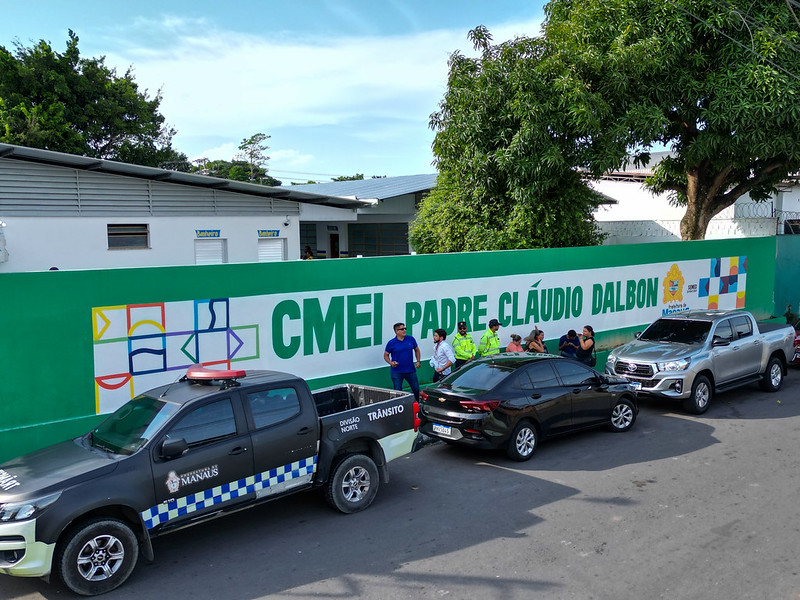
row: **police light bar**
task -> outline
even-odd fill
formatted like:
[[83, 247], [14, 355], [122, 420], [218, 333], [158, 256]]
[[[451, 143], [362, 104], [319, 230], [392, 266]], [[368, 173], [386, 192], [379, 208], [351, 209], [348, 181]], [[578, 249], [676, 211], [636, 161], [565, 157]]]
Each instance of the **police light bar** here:
[[186, 373], [186, 379], [193, 380], [203, 380], [207, 381], [214, 380], [231, 380], [244, 377], [246, 376], [246, 370], [219, 370], [209, 369], [199, 365], [194, 365], [189, 367]]

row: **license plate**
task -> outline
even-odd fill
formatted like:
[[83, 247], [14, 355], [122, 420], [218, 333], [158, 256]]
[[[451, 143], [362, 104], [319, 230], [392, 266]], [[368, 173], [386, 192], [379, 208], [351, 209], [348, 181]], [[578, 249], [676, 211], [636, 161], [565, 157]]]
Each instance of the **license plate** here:
[[643, 387], [642, 386], [641, 382], [630, 382], [630, 384], [633, 388], [635, 390], [639, 390]]
[[451, 435], [451, 427], [449, 426], [433, 423], [432, 428], [433, 432], [445, 435]]

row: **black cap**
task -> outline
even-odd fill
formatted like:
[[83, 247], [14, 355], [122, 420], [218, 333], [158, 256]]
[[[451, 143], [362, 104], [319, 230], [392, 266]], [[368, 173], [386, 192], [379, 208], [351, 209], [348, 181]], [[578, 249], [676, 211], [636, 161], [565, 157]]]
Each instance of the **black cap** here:
[[488, 325], [490, 328], [496, 326], [500, 326], [500, 322], [496, 319], [491, 319]]
[[466, 321], [459, 321], [457, 324], [457, 328], [466, 328], [467, 326], [467, 325]]

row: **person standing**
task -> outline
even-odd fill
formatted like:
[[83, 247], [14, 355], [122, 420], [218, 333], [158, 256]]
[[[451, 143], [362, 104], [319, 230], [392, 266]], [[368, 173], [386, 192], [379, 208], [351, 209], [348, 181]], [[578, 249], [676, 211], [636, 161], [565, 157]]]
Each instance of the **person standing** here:
[[478, 351], [481, 356], [487, 356], [499, 353], [500, 349], [500, 345], [499, 336], [497, 332], [501, 326], [497, 319], [490, 319], [487, 330], [482, 336], [478, 347]]
[[386, 345], [383, 359], [391, 366], [390, 372], [394, 390], [402, 390], [403, 380], [408, 383], [418, 402], [420, 389], [416, 371], [420, 366], [420, 359], [421, 355], [419, 347], [414, 337], [406, 334], [406, 327], [404, 323], [396, 323], [393, 327], [396, 336], [388, 341]]
[[576, 359], [576, 353], [580, 343], [579, 338], [575, 330], [571, 329], [566, 334], [561, 336], [559, 340], [559, 349], [561, 356], [569, 358]]
[[517, 334], [511, 334], [511, 341], [506, 348], [506, 352], [523, 352], [524, 349], [521, 343], [521, 336]]
[[467, 324], [464, 320], [457, 323], [457, 333], [454, 337], [452, 346], [454, 351], [455, 361], [453, 369], [457, 370], [466, 363], [474, 358], [477, 349], [471, 336], [467, 332]]
[[436, 329], [433, 336], [434, 344], [434, 351], [431, 360], [431, 365], [434, 369], [433, 381], [434, 383], [445, 377], [451, 373], [451, 368], [455, 361], [454, 351], [448, 342], [446, 342], [446, 331], [443, 329]]
[[579, 339], [579, 346], [576, 350], [576, 359], [581, 362], [589, 366], [594, 367], [596, 363], [596, 359], [594, 355], [595, 349], [594, 331], [592, 327], [587, 324], [583, 329], [582, 335]]

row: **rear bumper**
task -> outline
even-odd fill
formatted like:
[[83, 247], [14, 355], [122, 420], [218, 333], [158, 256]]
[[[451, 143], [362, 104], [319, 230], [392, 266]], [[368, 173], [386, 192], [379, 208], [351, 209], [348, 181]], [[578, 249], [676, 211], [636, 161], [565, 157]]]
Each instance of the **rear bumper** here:
[[432, 422], [426, 422], [421, 425], [420, 430], [425, 435], [448, 442], [484, 449], [493, 449], [501, 446], [506, 440], [493, 440], [487, 439], [486, 435], [482, 433], [476, 433], [464, 432], [454, 426], [449, 426], [451, 430], [450, 435], [434, 431]]
[[50, 574], [55, 544], [48, 544], [36, 541], [35, 536], [35, 519], [27, 521], [0, 523], [0, 574], [22, 577], [41, 577]]

